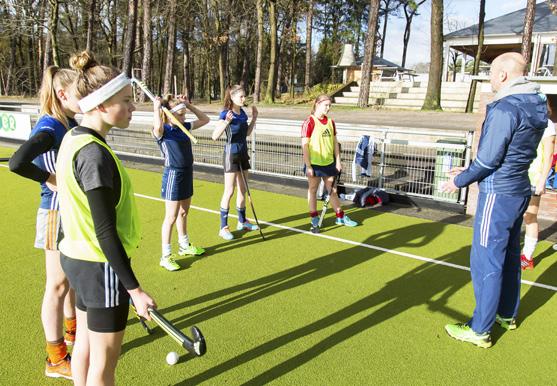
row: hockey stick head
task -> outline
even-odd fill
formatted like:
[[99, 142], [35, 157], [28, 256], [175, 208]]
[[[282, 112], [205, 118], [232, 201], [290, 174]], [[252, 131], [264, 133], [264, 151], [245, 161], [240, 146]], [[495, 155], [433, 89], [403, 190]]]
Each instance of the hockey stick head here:
[[151, 101], [155, 101], [156, 98], [154, 94], [152, 93], [144, 82], [132, 76], [131, 81], [134, 83], [141, 88], [141, 89], [150, 100], [151, 98]]
[[204, 337], [200, 330], [195, 326], [193, 326], [192, 328], [191, 326], [191, 331], [193, 338], [193, 348], [197, 356], [202, 356], [207, 352], [205, 339]]

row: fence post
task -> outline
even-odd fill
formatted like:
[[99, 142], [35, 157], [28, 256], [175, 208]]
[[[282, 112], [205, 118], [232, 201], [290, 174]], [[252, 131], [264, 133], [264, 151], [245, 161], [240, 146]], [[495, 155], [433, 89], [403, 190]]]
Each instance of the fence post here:
[[379, 188], [383, 188], [384, 186], [384, 179], [385, 161], [386, 143], [388, 132], [387, 130], [383, 130], [383, 135], [381, 147], [380, 167], [379, 178]]
[[[467, 168], [469, 167], [471, 160], [471, 156], [473, 140], [474, 132], [472, 131], [468, 131], [466, 137], [465, 160], [464, 167]], [[465, 205], [468, 191], [468, 187], [465, 187], [460, 190], [460, 196], [459, 201]]]
[[251, 167], [252, 171], [256, 171], [257, 170], [256, 165], [256, 125], [254, 125], [251, 135], [251, 158], [252, 162], [251, 163]]

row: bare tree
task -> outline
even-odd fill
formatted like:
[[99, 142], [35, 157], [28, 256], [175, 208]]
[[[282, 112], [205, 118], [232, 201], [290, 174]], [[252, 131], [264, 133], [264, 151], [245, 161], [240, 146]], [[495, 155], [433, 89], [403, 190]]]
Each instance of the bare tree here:
[[441, 110], [441, 93], [442, 79], [443, 57], [443, 0], [431, 0], [431, 44], [430, 55], [431, 59], [430, 64], [428, 86], [422, 110]]
[[[150, 0], [143, 0], [143, 39], [144, 43], [143, 47], [142, 68], [142, 72], [141, 76], [143, 82], [150, 86], [151, 80], [152, 47], [152, 42], [153, 28], [151, 20], [151, 7]], [[140, 96], [140, 101], [145, 103], [146, 95], [142, 92]]]
[[406, 64], [406, 60], [407, 50], [410, 38], [411, 26], [414, 16], [418, 15], [418, 10], [419, 6], [423, 4], [427, 0], [414, 1], [416, 0], [402, 0], [403, 9], [406, 21], [405, 29], [403, 39], [403, 53], [401, 65], [404, 68]]
[[399, 0], [381, 0], [381, 3], [384, 4], [383, 11], [384, 19], [382, 27], [380, 56], [382, 59], [384, 56], [384, 51], [386, 38], [388, 21], [389, 17], [392, 13], [398, 9], [401, 4]]
[[163, 95], [170, 93], [172, 88], [173, 71], [174, 59], [174, 53], [176, 49], [176, 0], [169, 0], [169, 5], [167, 17], [168, 23], [168, 40], [166, 52], [166, 56], [165, 71], [163, 87]]
[[277, 46], [277, 28], [276, 5], [276, 0], [269, 0], [270, 35], [270, 45], [269, 70], [266, 93], [265, 99], [266, 103], [274, 103], [275, 93], [275, 74], [276, 68]]
[[253, 96], [255, 105], [259, 102], [260, 98], [261, 78], [262, 56], [263, 46], [263, 21], [264, 17], [263, 12], [263, 0], [256, 0], [257, 20], [257, 44], [256, 63], [256, 67], [254, 85], [254, 94]]
[[376, 38], [376, 33], [378, 25], [379, 3], [380, 0], [370, 0], [370, 9], [368, 23], [368, 31], [365, 44], [364, 53], [364, 58], [362, 66], [362, 76], [358, 101], [358, 107], [367, 107], [369, 102], [370, 80], [373, 64], [373, 57], [375, 52]]
[[96, 0], [90, 0], [87, 19], [87, 29], [86, 46], [86, 50], [90, 51], [94, 50], [94, 30], [95, 22], [96, 4]]
[[131, 76], [131, 72], [133, 65], [133, 55], [135, 47], [135, 32], [137, 13], [138, 0], [128, 0], [128, 11], [127, 32], [125, 41], [123, 61], [122, 70], [129, 76]]
[[53, 64], [57, 66], [61, 65], [60, 64], [59, 57], [59, 50], [57, 36], [59, 16], [59, 0], [49, 0], [50, 7], [49, 18], [49, 30], [50, 40], [52, 55]]
[[310, 92], [309, 91], [311, 84], [311, 67], [312, 51], [311, 46], [312, 32], [313, 10], [314, 6], [313, 4], [313, 0], [309, 0], [308, 5], [306, 16], [306, 48], [305, 71], [305, 78], [304, 87], [306, 92]]
[[[484, 35], [485, 8], [486, 4], [486, 0], [480, 0], [480, 6], [478, 28], [478, 43], [472, 71], [472, 75], [477, 75], [479, 71], [479, 67], [481, 59], [481, 54], [483, 49]], [[476, 93], [477, 85], [477, 80], [472, 80], [470, 91], [468, 97], [467, 105], [465, 111], [468, 113], [472, 113]]]
[[521, 53], [525, 60], [528, 65], [531, 60], [532, 33], [535, 15], [536, 0], [527, 0], [527, 5], [525, 17], [524, 22], [524, 27], [522, 39]]

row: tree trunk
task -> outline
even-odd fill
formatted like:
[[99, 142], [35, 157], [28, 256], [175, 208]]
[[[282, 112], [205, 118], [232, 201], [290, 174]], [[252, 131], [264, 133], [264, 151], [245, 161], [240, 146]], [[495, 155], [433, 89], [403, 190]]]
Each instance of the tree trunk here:
[[276, 62], [277, 50], [277, 30], [276, 7], [276, 0], [269, 0], [269, 7], [270, 29], [271, 40], [270, 45], [270, 59], [269, 70], [266, 93], [265, 99], [266, 103], [274, 103], [275, 79]]
[[531, 58], [532, 32], [534, 23], [535, 15], [536, 0], [528, 0], [524, 22], [524, 27], [522, 39], [521, 53], [525, 60], [527, 65], [531, 63]]
[[59, 15], [59, 0], [49, 0], [50, 5], [49, 28], [53, 65], [60, 66], [58, 50], [57, 30]]
[[68, 23], [67, 29], [71, 37], [73, 43], [73, 47], [76, 52], [78, 51], [80, 46], [79, 41], [79, 36], [76, 31], [76, 29], [72, 20], [72, 14], [68, 6], [68, 2], [62, 2], [62, 6], [64, 7], [65, 13], [66, 18]]
[[406, 24], [404, 33], [403, 38], [403, 53], [402, 58], [401, 67], [405, 68], [406, 62], [407, 50], [410, 37], [411, 27], [411, 26], [413, 15], [406, 19]]
[[291, 37], [291, 52], [290, 73], [289, 90], [291, 98], [294, 98], [295, 94], [295, 77], [296, 65], [297, 31], [297, 17], [296, 2], [293, 2], [293, 21], [291, 31], [292, 32]]
[[364, 59], [362, 65], [362, 76], [358, 101], [358, 107], [367, 107], [369, 102], [370, 83], [370, 79], [373, 66], [373, 56], [375, 51], [376, 39], [376, 33], [378, 25], [379, 0], [370, 0], [370, 7], [368, 23], [368, 32], [365, 43], [364, 52]]
[[306, 16], [306, 46], [305, 69], [305, 79], [304, 83], [305, 93], [309, 92], [311, 85], [311, 66], [312, 54], [311, 45], [312, 33], [313, 11], [313, 0], [309, 0], [308, 8]]
[[385, 41], [386, 39], [387, 27], [389, 15], [389, 5], [390, 1], [388, 1], [387, 0], [385, 9], [384, 20], [382, 36], [380, 55], [380, 58], [383, 58], [384, 56]]
[[91, 51], [95, 50], [94, 49], [94, 29], [95, 17], [96, 0], [90, 0], [90, 5], [88, 10], [87, 29], [86, 46], [86, 50]]
[[441, 94], [443, 62], [443, 0], [432, 0], [431, 5], [431, 51], [430, 49], [431, 61], [429, 71], [429, 80], [425, 100], [421, 110], [441, 110]]
[[168, 42], [166, 52], [166, 56], [165, 71], [163, 87], [163, 95], [171, 93], [172, 87], [173, 72], [174, 58], [174, 52], [176, 49], [176, 0], [169, 0], [169, 11], [167, 15], [168, 21]]
[[[483, 49], [484, 35], [484, 28], [485, 12], [486, 0], [480, 0], [479, 22], [478, 25], [478, 44], [473, 67], [472, 71], [472, 75], [478, 75], [479, 69], [481, 58], [481, 54]], [[468, 97], [465, 113], [473, 113], [473, 106], [475, 98], [477, 85], [477, 80], [472, 80], [471, 86]]]
[[123, 72], [130, 76], [131, 76], [133, 65], [133, 54], [135, 47], [135, 31], [137, 14], [137, 10], [138, 0], [128, 0], [128, 11], [127, 30], [124, 49], [123, 63], [122, 68]]
[[[190, 89], [191, 75], [190, 62], [190, 52], [188, 39], [189, 33], [182, 31], [181, 37], [182, 35], [183, 59], [183, 75], [184, 81], [183, 83], [182, 94], [186, 95], [189, 99], [191, 94]], [[188, 26], [185, 28], [189, 28], [189, 24]]]
[[256, 63], [256, 67], [254, 85], [254, 104], [258, 104], [260, 99], [261, 85], [261, 71], [262, 61], [263, 39], [263, 21], [264, 17], [263, 12], [263, 0], [256, 0], [257, 20], [257, 44]]
[[[153, 28], [151, 20], [151, 0], [143, 0], [143, 38], [144, 44], [143, 48], [142, 69], [142, 75], [141, 73], [142, 80], [146, 85], [151, 86], [151, 82], [152, 48], [152, 37], [153, 33], [152, 28]], [[145, 102], [147, 96], [142, 92], [140, 96], [140, 102]]]

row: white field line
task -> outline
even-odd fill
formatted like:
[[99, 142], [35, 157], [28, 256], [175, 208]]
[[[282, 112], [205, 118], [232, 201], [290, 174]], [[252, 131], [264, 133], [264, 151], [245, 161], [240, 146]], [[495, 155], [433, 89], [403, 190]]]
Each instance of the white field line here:
[[[315, 234], [309, 231], [302, 230], [275, 223], [259, 220], [259, 223], [278, 228], [304, 234], [315, 237], [318, 237], [350, 245], [357, 246], [404, 257], [412, 259], [462, 270], [466, 271], [470, 271], [469, 267], [437, 260], [408, 253], [394, 250], [359, 242], [331, 236], [319, 233]], [[525, 280], [521, 280], [523, 284], [546, 289], [557, 292], [557, 286], [548, 285], [541, 283]], [[209, 213], [220, 214], [220, 212], [215, 210], [191, 205], [190, 208]], [[163, 199], [146, 195], [135, 193], [136, 196], [145, 199], [163, 202], [165, 201]], [[235, 215], [229, 214], [229, 217], [238, 217]]]
[[[315, 237], [319, 237], [342, 243], [366, 248], [405, 257], [417, 260], [445, 266], [466, 271], [470, 271], [469, 267], [459, 265], [420, 256], [404, 252], [393, 250], [372, 245], [349, 240], [322, 234], [316, 234], [306, 231], [286, 226], [265, 221], [259, 221], [260, 223], [278, 228], [300, 233]], [[557, 286], [554, 286], [527, 280], [521, 280], [522, 284], [523, 284], [546, 289], [557, 292]], [[191, 208], [209, 213], [220, 214], [218, 211], [192, 205]], [[136, 193], [134, 194], [138, 197], [151, 200], [164, 202], [163, 199]], [[229, 217], [238, 217], [235, 215], [229, 215]], [[7, 168], [7, 165], [0, 165], [2, 167]]]

